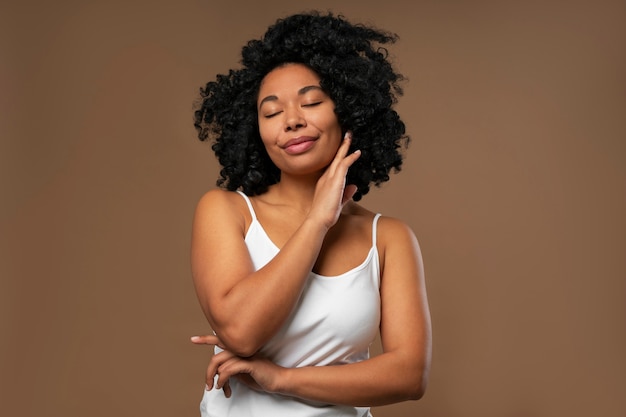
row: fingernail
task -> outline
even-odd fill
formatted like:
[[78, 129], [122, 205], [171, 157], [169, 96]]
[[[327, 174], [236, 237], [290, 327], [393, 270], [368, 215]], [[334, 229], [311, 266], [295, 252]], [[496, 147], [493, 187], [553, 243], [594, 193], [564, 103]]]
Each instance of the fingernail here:
[[210, 391], [210, 389], [208, 385], [209, 384], [205, 384], [205, 389], [206, 391]]
[[191, 339], [192, 341], [196, 341], [200, 339], [200, 337], [198, 336], [192, 336]]

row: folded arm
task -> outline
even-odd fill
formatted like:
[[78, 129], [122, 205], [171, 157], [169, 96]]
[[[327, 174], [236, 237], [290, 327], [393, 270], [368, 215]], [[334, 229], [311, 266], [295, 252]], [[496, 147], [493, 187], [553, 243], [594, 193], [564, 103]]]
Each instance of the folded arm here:
[[[381, 339], [384, 353], [364, 361], [345, 365], [292, 368], [282, 368], [261, 357], [242, 358], [231, 352], [225, 351], [213, 357], [207, 371], [207, 386], [213, 388], [213, 377], [218, 374], [218, 388], [225, 386], [231, 377], [235, 377], [253, 388], [330, 404], [343, 404], [355, 406], [375, 406], [418, 399], [423, 395], [427, 385], [431, 353], [431, 329], [421, 256], [418, 244], [412, 232], [401, 222], [384, 218], [379, 223], [379, 239], [385, 248], [381, 284], [382, 317], [381, 322]], [[211, 342], [205, 339], [195, 342]]]

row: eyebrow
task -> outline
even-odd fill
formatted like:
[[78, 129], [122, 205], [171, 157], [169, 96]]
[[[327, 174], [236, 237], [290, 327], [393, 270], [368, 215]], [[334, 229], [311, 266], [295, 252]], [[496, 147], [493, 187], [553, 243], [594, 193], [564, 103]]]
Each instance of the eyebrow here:
[[[299, 95], [303, 95], [312, 90], [318, 90], [323, 91], [321, 87], [316, 85], [311, 85], [309, 86], [305, 86], [298, 90], [297, 94]], [[265, 102], [274, 101], [278, 100], [278, 97], [275, 95], [269, 95], [261, 100], [259, 103], [258, 108], [260, 108]]]

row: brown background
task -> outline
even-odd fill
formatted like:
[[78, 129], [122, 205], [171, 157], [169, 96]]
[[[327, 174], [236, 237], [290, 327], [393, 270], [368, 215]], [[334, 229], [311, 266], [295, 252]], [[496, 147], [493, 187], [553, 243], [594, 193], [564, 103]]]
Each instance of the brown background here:
[[469, 417], [626, 416], [626, 60], [626, 6], [623, 1], [373, 1], [259, 2], [225, 1], [36, 1], [0, 5], [0, 185], [0, 275], [0, 414], [8, 416], [196, 416], [208, 351], [188, 343], [188, 336], [209, 331], [193, 292], [188, 258], [191, 217], [197, 198], [214, 185], [218, 170], [209, 148], [195, 139], [190, 109], [200, 84], [236, 65], [241, 44], [261, 34], [276, 17], [314, 7], [342, 12], [351, 20], [372, 23], [401, 35], [391, 54], [409, 80], [399, 109], [413, 138], [403, 171], [362, 201], [368, 208], [405, 219], [421, 239], [434, 324], [434, 356], [430, 389], [422, 401], [375, 409], [375, 416]]

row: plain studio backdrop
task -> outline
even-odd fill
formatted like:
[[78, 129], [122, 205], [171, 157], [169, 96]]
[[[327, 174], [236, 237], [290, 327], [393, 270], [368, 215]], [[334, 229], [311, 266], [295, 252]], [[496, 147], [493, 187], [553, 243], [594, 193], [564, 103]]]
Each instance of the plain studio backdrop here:
[[0, 4], [0, 278], [0, 414], [23, 417], [197, 416], [210, 349], [191, 345], [188, 336], [210, 332], [197, 301], [190, 276], [189, 251], [192, 214], [199, 196], [215, 186], [219, 168], [208, 145], [197, 141], [192, 124], [192, 104], [201, 85], [238, 64], [239, 49], [247, 40], [260, 36], [277, 17], [313, 8], [341, 13], [354, 22], [365, 22], [398, 33], [401, 39], [389, 52], [408, 81], [398, 107], [412, 138], [403, 170], [362, 200], [371, 210], [402, 218], [412, 226], [422, 245], [434, 328], [434, 353], [430, 386], [423, 400], [374, 409], [374, 416], [475, 417], [624, 417], [626, 410], [626, 4], [622, 1], [285, 1], [34, 1]]

